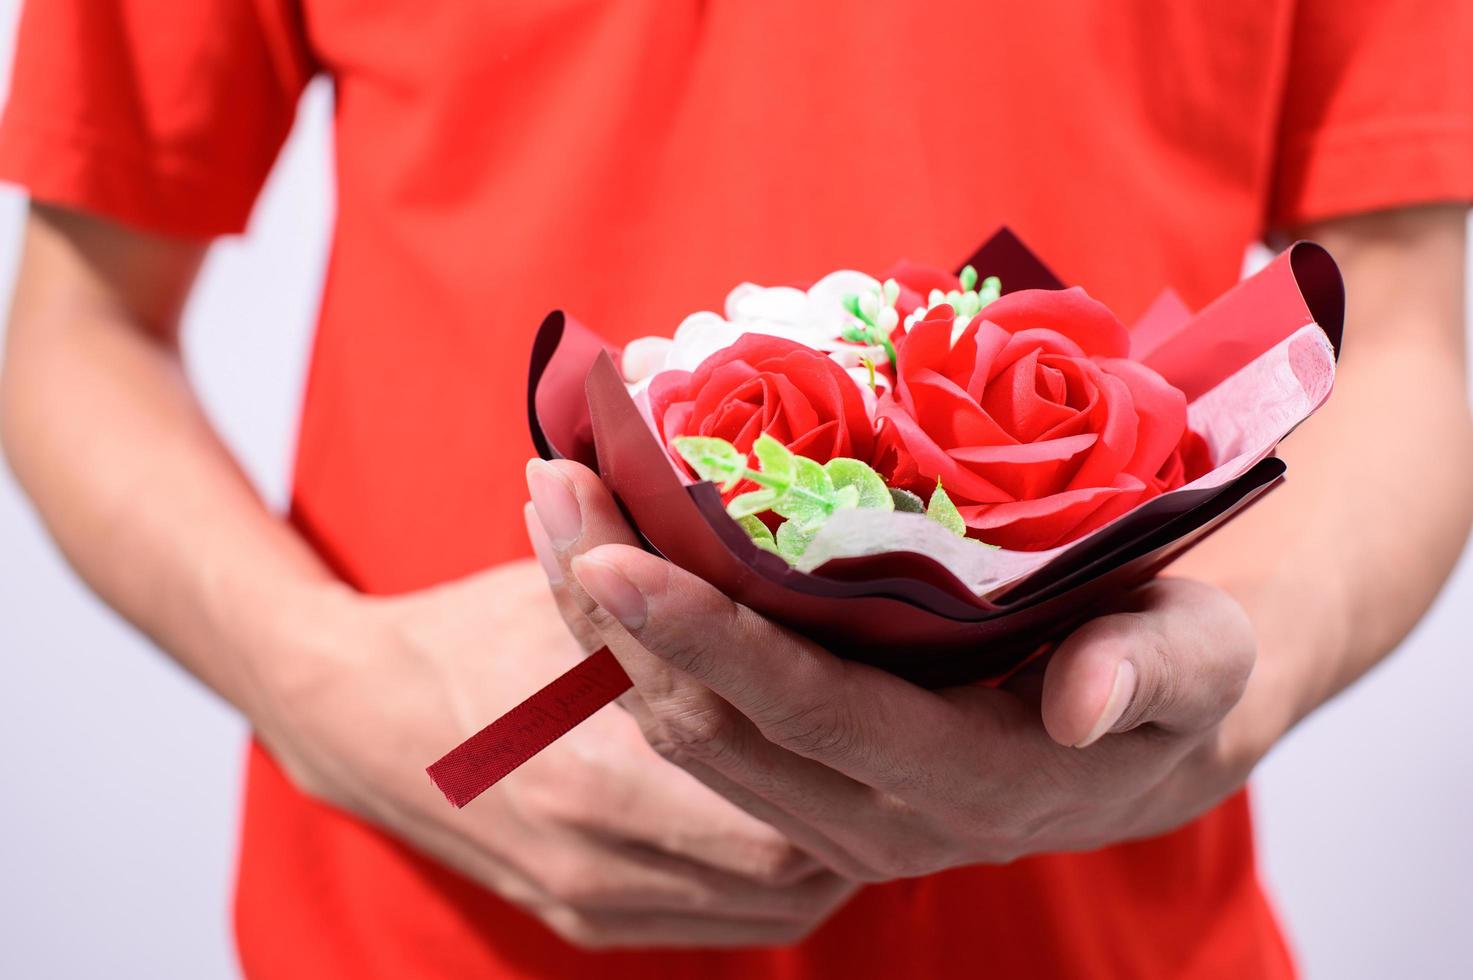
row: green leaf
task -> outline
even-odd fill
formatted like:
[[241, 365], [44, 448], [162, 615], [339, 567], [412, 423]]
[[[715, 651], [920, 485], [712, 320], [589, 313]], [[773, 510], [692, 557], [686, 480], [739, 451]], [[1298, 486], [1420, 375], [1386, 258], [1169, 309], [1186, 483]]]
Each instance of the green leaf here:
[[859, 490], [854, 486], [850, 485], [836, 488], [834, 499], [834, 511], [852, 509], [858, 509], [860, 496]]
[[821, 465], [810, 459], [795, 454], [792, 458], [795, 465], [792, 481], [785, 491], [780, 491], [772, 509], [779, 515], [803, 524], [819, 524], [832, 513], [836, 505], [836, 491], [831, 480]]
[[779, 553], [775, 538], [770, 529], [757, 517], [748, 515], [737, 519], [740, 525], [759, 548], [775, 553]]
[[896, 488], [889, 488], [894, 510], [901, 512], [924, 514], [926, 510], [925, 502], [916, 494], [907, 490]]
[[764, 432], [753, 443], [753, 453], [756, 457], [761, 471], [765, 475], [785, 483], [793, 481], [797, 457], [780, 441]]
[[895, 510], [895, 501], [883, 480], [877, 472], [860, 460], [838, 456], [824, 464], [824, 469], [837, 489], [853, 488], [857, 494], [856, 506], [862, 509]]
[[946, 493], [939, 480], [926, 510], [926, 516], [958, 536], [966, 536], [966, 525], [957, 508]]
[[726, 509], [728, 514], [734, 519], [741, 520], [772, 509], [776, 496], [774, 492], [768, 489], [760, 489], [741, 494], [733, 498], [727, 505]]
[[746, 457], [730, 443], [720, 438], [695, 436], [683, 436], [672, 439], [671, 444], [693, 469], [701, 479], [721, 484], [723, 491], [729, 491], [743, 478], [746, 468]]
[[817, 525], [806, 525], [789, 519], [779, 526], [775, 539], [777, 553], [792, 563], [796, 563], [811, 542], [818, 530]]

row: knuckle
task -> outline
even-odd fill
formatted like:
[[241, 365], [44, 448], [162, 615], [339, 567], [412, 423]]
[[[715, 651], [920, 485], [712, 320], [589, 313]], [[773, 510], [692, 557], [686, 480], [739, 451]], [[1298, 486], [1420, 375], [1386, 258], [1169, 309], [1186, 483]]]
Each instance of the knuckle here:
[[895, 879], [887, 871], [871, 864], [866, 855], [854, 853], [845, 853], [834, 858], [830, 863], [832, 868], [839, 874], [850, 880], [863, 885], [883, 884]]
[[897, 877], [909, 878], [927, 875], [951, 868], [959, 862], [952, 846], [940, 840], [922, 838], [911, 843], [895, 860], [895, 872]]
[[546, 895], [561, 907], [572, 909], [576, 904], [572, 899], [576, 890], [576, 875], [566, 862], [547, 857], [535, 874], [536, 883]]
[[933, 870], [921, 857], [919, 845], [913, 841], [880, 840], [871, 844], [864, 859], [864, 863], [871, 871], [877, 881], [888, 881], [921, 876]]
[[955, 842], [955, 835], [945, 831], [940, 822], [917, 812], [908, 803], [890, 796], [877, 798], [873, 811], [881, 818], [861, 847], [852, 850], [862, 867], [863, 881], [880, 882], [924, 876], [962, 863]]
[[1012, 864], [1023, 858], [1030, 852], [1015, 841], [995, 841], [988, 844], [981, 852], [982, 863], [992, 866], [1004, 866]]
[[616, 632], [623, 628], [615, 617], [592, 599], [583, 589], [579, 588], [576, 592], [576, 606], [581, 612], [587, 623], [597, 635], [602, 635]]
[[1141, 695], [1131, 707], [1132, 722], [1138, 723], [1143, 720], [1159, 717], [1180, 698], [1183, 675], [1182, 667], [1167, 638], [1157, 630], [1151, 629], [1146, 638], [1146, 654], [1150, 663], [1149, 679], [1142, 686]]
[[784, 841], [756, 842], [747, 869], [748, 877], [767, 887], [782, 888], [794, 884], [813, 871], [817, 865], [807, 853]]
[[949, 869], [965, 862], [964, 840], [969, 839], [973, 831], [969, 827], [959, 835], [954, 828], [956, 822], [955, 818], [912, 815], [906, 824], [908, 831], [903, 837], [908, 843], [899, 860], [900, 870], [903, 877], [916, 877]]
[[601, 796], [599, 781], [588, 767], [574, 765], [560, 765], [555, 778], [540, 778], [517, 783], [508, 794], [508, 798], [517, 811], [534, 824], [582, 825], [599, 809], [598, 802]]
[[693, 697], [656, 710], [657, 722], [652, 733], [651, 744], [662, 757], [677, 764], [687, 761], [715, 763], [724, 758], [732, 749], [733, 726], [727, 712], [713, 698]]
[[688, 625], [661, 631], [657, 640], [668, 663], [683, 673], [696, 673], [698, 665], [723, 654], [729, 642], [732, 604], [724, 598], [720, 604], [706, 601], [691, 609], [686, 623], [702, 623], [700, 629], [691, 629]]
[[582, 860], [553, 861], [540, 875], [538, 882], [546, 894], [562, 907], [574, 912], [600, 907], [610, 895], [598, 868]]
[[798, 754], [808, 756], [849, 755], [855, 746], [855, 732], [841, 706], [832, 701], [825, 700], [804, 705], [765, 727], [765, 733], [773, 742]]
[[585, 916], [570, 908], [560, 907], [547, 910], [542, 916], [543, 922], [567, 942], [584, 950], [595, 951], [611, 948], [613, 939], [603, 930], [598, 928]]
[[557, 596], [557, 605], [565, 625], [569, 632], [582, 649], [591, 652], [604, 645], [600, 626], [584, 611], [579, 606], [578, 602], [564, 594]]
[[751, 632], [751, 625], [744, 616], [745, 609], [711, 587], [683, 579], [673, 580], [668, 565], [664, 571], [666, 582], [664, 589], [666, 614], [661, 621], [652, 621], [642, 635], [648, 644], [658, 644], [663, 659], [679, 672], [700, 676], [703, 665], [714, 663]]

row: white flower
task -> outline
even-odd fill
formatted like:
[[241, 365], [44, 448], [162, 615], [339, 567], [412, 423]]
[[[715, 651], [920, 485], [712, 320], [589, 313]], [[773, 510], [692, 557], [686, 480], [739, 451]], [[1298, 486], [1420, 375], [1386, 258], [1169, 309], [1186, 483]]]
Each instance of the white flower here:
[[[865, 346], [845, 341], [840, 334], [853, 319], [845, 305], [845, 296], [881, 297], [881, 283], [863, 273], [845, 270], [828, 274], [806, 291], [788, 287], [764, 287], [747, 282], [737, 286], [727, 295], [724, 317], [709, 311], [691, 314], [677, 328], [672, 338], [648, 337], [637, 339], [625, 347], [622, 363], [623, 374], [633, 394], [642, 391], [654, 375], [666, 370], [693, 371], [705, 358], [735, 343], [742, 334], [753, 333], [781, 337], [827, 353], [845, 368], [871, 397], [870, 372], [863, 362], [884, 363], [887, 357], [881, 346]], [[889, 385], [883, 374], [875, 373], [874, 382], [882, 389]]]

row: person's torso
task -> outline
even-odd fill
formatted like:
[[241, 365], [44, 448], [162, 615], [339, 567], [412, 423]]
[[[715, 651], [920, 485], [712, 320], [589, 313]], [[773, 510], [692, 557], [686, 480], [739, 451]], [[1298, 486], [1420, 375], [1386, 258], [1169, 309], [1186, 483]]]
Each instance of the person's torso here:
[[[736, 0], [542, 0], [517, 3], [303, 0], [308, 41], [336, 85], [337, 225], [299, 443], [293, 518], [357, 588], [383, 594], [426, 587], [528, 553], [522, 522], [526, 370], [532, 333], [549, 309], [564, 308], [613, 341], [670, 331], [691, 310], [717, 308], [735, 283], [802, 283], [837, 267], [879, 271], [901, 257], [952, 266], [999, 225], [1008, 224], [1069, 282], [1084, 286], [1128, 321], [1167, 285], [1198, 306], [1232, 282], [1266, 212], [1291, 13], [1285, 0], [1210, 5], [1118, 0], [1032, 0], [1014, 3], [761, 3]], [[564, 976], [595, 969], [608, 976], [1287, 976], [1288, 959], [1255, 877], [1247, 803], [1241, 795], [1192, 825], [1158, 840], [867, 888], [803, 945], [786, 951], [582, 954], [510, 906], [347, 818], [304, 801], [259, 750], [253, 752], [238, 912], [242, 961], [276, 977], [283, 933], [299, 932], [321, 958], [297, 970], [377, 976]]]

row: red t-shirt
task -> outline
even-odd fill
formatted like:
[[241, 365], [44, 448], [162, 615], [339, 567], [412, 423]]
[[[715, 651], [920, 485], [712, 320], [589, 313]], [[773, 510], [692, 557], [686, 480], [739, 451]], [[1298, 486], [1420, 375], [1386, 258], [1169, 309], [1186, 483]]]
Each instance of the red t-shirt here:
[[[1245, 246], [1272, 225], [1473, 194], [1473, 16], [1468, 3], [1329, 0], [1170, 4], [1147, 0], [1033, 0], [1027, 3], [768, 3], [751, 0], [539, 0], [427, 3], [422, 0], [32, 0], [23, 15], [11, 98], [0, 135], [0, 174], [43, 198], [170, 234], [205, 236], [240, 231], [313, 72], [334, 77], [338, 214], [297, 459], [293, 517], [336, 570], [362, 591], [417, 590], [528, 553], [519, 515], [527, 441], [521, 383], [533, 329], [550, 308], [564, 307], [614, 340], [671, 330], [689, 310], [716, 308], [734, 283], [807, 281], [835, 268], [882, 269], [899, 256], [950, 266], [1002, 222], [1128, 320], [1167, 284], [1198, 305], [1235, 281]], [[783, 950], [585, 953], [566, 945], [524, 913], [354, 819], [304, 798], [259, 747], [250, 756], [237, 905], [238, 944], [247, 973], [273, 977], [774, 976], [1283, 977], [1292, 966], [1255, 874], [1249, 807], [1241, 794], [1183, 829], [1154, 840], [868, 887], [799, 947]]]

